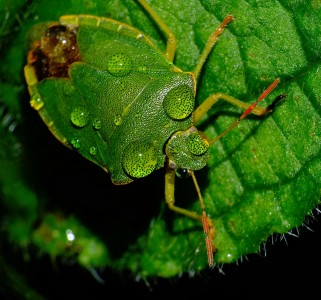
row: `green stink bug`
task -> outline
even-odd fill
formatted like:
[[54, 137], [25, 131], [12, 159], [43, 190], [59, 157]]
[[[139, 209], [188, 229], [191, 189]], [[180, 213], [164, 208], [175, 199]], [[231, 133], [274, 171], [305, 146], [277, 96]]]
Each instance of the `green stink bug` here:
[[[137, 1], [143, 6], [167, 37], [167, 45], [165, 53], [160, 52], [144, 34], [129, 26], [114, 20], [84, 15], [77, 16], [71, 15], [61, 17], [59, 23], [54, 23], [48, 26], [43, 35], [31, 51], [25, 69], [25, 75], [31, 97], [31, 106], [38, 111], [41, 117], [58, 140], [68, 147], [76, 150], [83, 156], [100, 166], [110, 174], [112, 182], [116, 184], [126, 184], [138, 178], [146, 177], [154, 171], [165, 166], [165, 199], [170, 209], [202, 222], [205, 232], [209, 266], [213, 266], [213, 249], [214, 229], [213, 222], [206, 216], [204, 203], [193, 171], [203, 169], [209, 158], [208, 147], [226, 134], [251, 112], [261, 116], [268, 113], [271, 109], [257, 107], [258, 102], [262, 101], [278, 83], [278, 79], [273, 82], [254, 104], [249, 105], [227, 95], [219, 93], [210, 96], [198, 107], [194, 109], [198, 78], [205, 61], [223, 30], [234, 18], [228, 15], [216, 31], [211, 35], [193, 72], [184, 72], [173, 64], [176, 48], [175, 36], [144, 0]], [[241, 117], [216, 138], [211, 141], [194, 126], [219, 99], [225, 100], [246, 110]], [[191, 175], [199, 196], [202, 212], [200, 214], [175, 206], [174, 192], [175, 184], [175, 175], [184, 169]]]

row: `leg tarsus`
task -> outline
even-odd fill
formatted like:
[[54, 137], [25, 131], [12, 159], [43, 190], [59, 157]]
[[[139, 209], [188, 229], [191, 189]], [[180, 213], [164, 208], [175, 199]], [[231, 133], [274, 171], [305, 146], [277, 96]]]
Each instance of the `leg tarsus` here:
[[213, 254], [215, 250], [214, 246], [213, 245], [213, 241], [215, 236], [215, 232], [214, 228], [213, 221], [207, 217], [205, 212], [203, 209], [202, 216], [202, 222], [205, 235], [205, 241], [207, 253], [208, 263], [209, 267], [211, 267], [214, 265], [214, 261]]
[[202, 223], [205, 235], [205, 241], [209, 267], [212, 267], [214, 263], [213, 255], [214, 249], [213, 242], [215, 235], [215, 231], [213, 221], [206, 216], [205, 207], [196, 178], [193, 171], [190, 171], [200, 202], [202, 213], [201, 215], [195, 212], [182, 208], [175, 206], [175, 199], [174, 195], [175, 185], [175, 170], [170, 168], [168, 164], [166, 171], [165, 178], [165, 196], [166, 202], [169, 208], [174, 211], [201, 222]]
[[217, 41], [219, 36], [220, 36], [224, 29], [228, 24], [234, 20], [233, 16], [230, 15], [225, 17], [225, 18], [220, 25], [220, 26], [216, 31], [211, 34], [200, 57], [198, 61], [195, 69], [193, 73], [196, 79], [198, 79], [198, 77], [205, 62], [208, 56], [212, 50]]
[[287, 95], [286, 94], [282, 94], [278, 96], [277, 96], [273, 102], [269, 105], [268, 106], [266, 109], [269, 111], [273, 111], [275, 107], [281, 100], [285, 99]]

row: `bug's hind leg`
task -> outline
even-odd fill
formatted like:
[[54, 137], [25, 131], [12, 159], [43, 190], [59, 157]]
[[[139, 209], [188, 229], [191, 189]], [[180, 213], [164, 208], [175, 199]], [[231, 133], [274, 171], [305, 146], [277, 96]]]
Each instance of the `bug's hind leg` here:
[[149, 4], [144, 0], [137, 0], [140, 4], [147, 12], [152, 18], [166, 36], [167, 40], [166, 51], [165, 49], [164, 55], [169, 61], [173, 62], [173, 60], [175, 55], [177, 44], [175, 35], [157, 14]]
[[175, 198], [174, 194], [175, 192], [175, 170], [169, 167], [169, 164], [166, 169], [165, 180], [165, 196], [166, 202], [169, 208], [174, 211], [201, 222], [202, 223], [205, 235], [205, 240], [207, 252], [208, 262], [208, 266], [212, 267], [214, 263], [213, 255], [214, 249], [213, 242], [215, 234], [214, 226], [213, 221], [206, 216], [205, 207], [200, 191], [196, 178], [193, 171], [189, 171], [190, 175], [191, 175], [201, 204], [202, 214], [197, 213], [186, 209], [175, 206]]

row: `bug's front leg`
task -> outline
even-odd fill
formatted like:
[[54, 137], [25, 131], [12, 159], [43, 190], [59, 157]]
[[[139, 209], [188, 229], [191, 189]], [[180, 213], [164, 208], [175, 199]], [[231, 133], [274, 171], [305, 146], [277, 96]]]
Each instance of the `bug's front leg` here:
[[167, 43], [166, 48], [164, 55], [169, 61], [173, 62], [173, 61], [175, 54], [177, 45], [176, 38], [174, 34], [158, 15], [156, 13], [152, 7], [144, 0], [137, 0], [144, 8], [152, 18], [154, 21], [164, 33], [167, 39]]
[[177, 206], [175, 204], [175, 169], [171, 168], [169, 162], [166, 167], [165, 182], [165, 199], [169, 209], [201, 222], [203, 226], [204, 232], [206, 237], [205, 238], [207, 252], [208, 262], [209, 266], [212, 267], [214, 262], [213, 255], [214, 250], [213, 241], [215, 234], [214, 226], [213, 221], [206, 216], [205, 207], [196, 178], [193, 171], [189, 171], [193, 179], [194, 184], [201, 204], [202, 214], [199, 214], [193, 211], [188, 210]]

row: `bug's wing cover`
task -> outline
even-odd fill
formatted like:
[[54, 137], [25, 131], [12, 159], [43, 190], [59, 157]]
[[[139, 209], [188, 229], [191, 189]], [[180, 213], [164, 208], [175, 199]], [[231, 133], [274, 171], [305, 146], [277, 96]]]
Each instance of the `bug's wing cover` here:
[[[44, 102], [44, 106], [38, 112], [56, 138], [68, 147], [74, 146], [76, 150], [81, 150], [81, 154], [90, 160], [98, 164], [105, 169], [107, 169], [105, 161], [106, 152], [105, 151], [105, 142], [100, 137], [94, 126], [94, 120], [91, 118], [90, 109], [81, 94], [79, 90], [75, 87], [70, 79], [66, 79], [48, 78], [38, 83], [37, 90]], [[82, 109], [84, 113], [89, 113], [88, 121], [84, 127], [77, 127], [72, 123], [71, 116], [73, 112], [76, 108]]]

